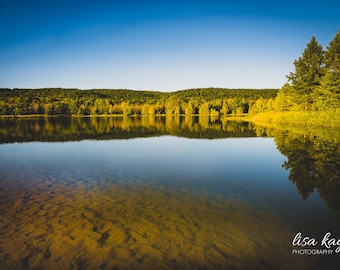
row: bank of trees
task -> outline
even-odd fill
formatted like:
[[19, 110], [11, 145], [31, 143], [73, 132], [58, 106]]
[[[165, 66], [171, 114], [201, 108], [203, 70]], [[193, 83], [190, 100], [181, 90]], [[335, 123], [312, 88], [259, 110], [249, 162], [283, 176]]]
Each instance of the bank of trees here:
[[139, 91], [127, 90], [108, 90], [104, 89], [96, 90], [86, 90], [70, 89], [51, 88], [47, 89], [0, 89], [0, 115], [29, 115], [33, 114], [44, 115], [156, 115], [209, 115], [213, 116], [248, 113], [253, 105], [260, 103], [266, 103], [277, 95], [277, 89], [272, 89], [255, 90], [249, 89], [222, 89], [218, 88], [198, 89], [192, 89], [174, 92]]
[[278, 92], [277, 97], [263, 100], [259, 99], [253, 105], [249, 112], [255, 114], [254, 121], [269, 121], [277, 123], [297, 123], [306, 125], [329, 126], [340, 127], [340, 29], [324, 51], [323, 48], [313, 36], [300, 57], [294, 62], [295, 70], [287, 76], [288, 81]]
[[288, 82], [280, 90], [275, 100], [271, 101], [273, 103], [265, 105], [275, 111], [304, 111], [310, 112], [314, 111], [319, 112], [339, 110], [340, 100], [340, 29], [324, 52], [323, 48], [313, 36], [300, 57], [294, 62], [295, 70], [287, 76]]
[[326, 112], [334, 115], [339, 115], [340, 93], [340, 29], [325, 51], [313, 35], [301, 56], [294, 62], [295, 70], [287, 76], [288, 81], [279, 91], [274, 89], [253, 90], [249, 89], [229, 89], [213, 88], [184, 90], [170, 93], [150, 91], [116, 90], [86, 90], [53, 88], [47, 89], [0, 89], [0, 115], [27, 115], [31, 114], [48, 115], [174, 115], [208, 115], [213, 116], [239, 114], [247, 113], [254, 114], [265, 112], [304, 112], [303, 118], [307, 113], [314, 112], [322, 116]]

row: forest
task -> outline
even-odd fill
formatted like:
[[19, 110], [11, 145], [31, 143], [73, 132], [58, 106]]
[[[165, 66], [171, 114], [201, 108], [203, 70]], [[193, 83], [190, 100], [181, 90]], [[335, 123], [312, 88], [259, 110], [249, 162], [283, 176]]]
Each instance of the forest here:
[[247, 114], [253, 116], [255, 120], [262, 119], [277, 122], [297, 122], [311, 124], [327, 124], [339, 126], [340, 121], [340, 29], [325, 50], [313, 36], [300, 57], [294, 61], [295, 70], [287, 76], [288, 82], [280, 89], [236, 89], [214, 88], [191, 89], [172, 92], [140, 91], [121, 89], [117, 90], [103, 89], [86, 90], [53, 88], [41, 89], [0, 89], [0, 115], [45, 115], [50, 116], [61, 115], [65, 116], [100, 115], [122, 115], [126, 116], [139, 115], [166, 115], [170, 116], [179, 115], [207, 115], [211, 116]]
[[279, 91], [274, 101], [269, 100], [270, 104], [263, 107], [259, 107], [257, 111], [259, 113], [255, 118], [271, 120], [278, 123], [304, 123], [308, 125], [340, 126], [340, 28], [338, 32], [325, 50], [323, 48], [313, 36], [300, 57], [294, 61], [295, 70], [287, 76], [288, 81]]
[[278, 89], [265, 89], [261, 90], [249, 89], [226, 89], [216, 88], [192, 89], [173, 92], [166, 92], [146, 91], [97, 89], [89, 90], [50, 88], [46, 89], [0, 89], [0, 115], [83, 115], [123, 115], [127, 116], [136, 115], [210, 115], [214, 116], [232, 114], [241, 114], [248, 113], [254, 104], [260, 100], [264, 102], [274, 98], [277, 94]]

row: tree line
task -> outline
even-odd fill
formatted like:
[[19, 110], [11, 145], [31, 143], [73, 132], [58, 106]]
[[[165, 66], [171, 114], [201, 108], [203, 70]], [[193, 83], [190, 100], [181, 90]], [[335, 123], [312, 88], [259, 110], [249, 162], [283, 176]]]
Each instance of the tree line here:
[[[324, 119], [330, 110], [332, 115], [339, 115], [340, 93], [340, 29], [325, 51], [313, 35], [301, 57], [294, 61], [295, 70], [287, 76], [288, 82], [280, 89], [236, 89], [214, 88], [192, 89], [173, 92], [144, 91], [99, 89], [87, 90], [54, 88], [42, 89], [0, 89], [0, 115], [28, 115], [32, 114], [45, 115], [178, 115], [208, 115], [212, 116], [240, 114], [248, 113], [253, 115], [264, 112], [310, 112], [300, 116], [304, 118], [309, 117], [311, 112], [317, 112], [317, 117]], [[284, 117], [283, 121], [289, 120]]]
[[116, 90], [104, 89], [81, 90], [77, 89], [48, 88], [46, 89], [0, 89], [0, 115], [29, 115], [33, 114], [42, 115], [124, 115], [128, 116], [133, 115], [211, 115], [215, 116], [224, 115], [248, 113], [252, 108], [256, 104], [260, 101], [265, 102], [274, 98], [277, 94], [278, 89], [231, 89], [213, 88], [191, 89], [173, 92], [139, 91], [120, 89]]
[[340, 100], [340, 28], [338, 32], [330, 42], [325, 51], [313, 35], [300, 57], [294, 61], [295, 70], [287, 76], [288, 81], [279, 91], [275, 100], [270, 100], [271, 104], [266, 105], [266, 110], [281, 111], [279, 112], [290, 111], [321, 112], [339, 110]]

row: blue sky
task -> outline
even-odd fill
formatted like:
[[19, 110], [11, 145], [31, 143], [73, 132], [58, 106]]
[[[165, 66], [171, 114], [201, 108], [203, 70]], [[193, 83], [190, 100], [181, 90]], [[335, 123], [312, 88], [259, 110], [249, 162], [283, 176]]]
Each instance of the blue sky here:
[[313, 34], [325, 48], [335, 35], [340, 27], [340, 1], [300, 1], [296, 0], [277, 1], [177, 0], [141, 1], [131, 0], [94, 1], [60, 0], [0, 0], [0, 87], [16, 88], [32, 88], [55, 87], [88, 89], [98, 88], [170, 91], [200, 87], [251, 88], [280, 88], [286, 81], [286, 75], [294, 70], [293, 61], [300, 56]]

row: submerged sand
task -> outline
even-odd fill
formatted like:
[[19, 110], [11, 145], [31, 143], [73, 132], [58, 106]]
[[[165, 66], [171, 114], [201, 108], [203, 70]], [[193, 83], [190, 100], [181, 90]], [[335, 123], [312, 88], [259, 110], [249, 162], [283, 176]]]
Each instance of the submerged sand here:
[[313, 265], [311, 261], [307, 261], [291, 255], [292, 230], [277, 215], [262, 211], [250, 205], [226, 196], [193, 192], [181, 186], [171, 186], [159, 183], [136, 181], [127, 181], [122, 179], [84, 182], [68, 180], [37, 180], [27, 181], [27, 175], [24, 182], [14, 178], [0, 184], [0, 269], [226, 269], [293, 269], [307, 269]]

